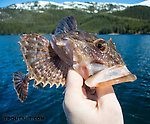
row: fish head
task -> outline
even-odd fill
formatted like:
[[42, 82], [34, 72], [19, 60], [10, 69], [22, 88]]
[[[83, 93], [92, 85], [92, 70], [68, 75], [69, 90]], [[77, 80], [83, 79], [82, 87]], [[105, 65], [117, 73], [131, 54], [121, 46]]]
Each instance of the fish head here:
[[89, 34], [85, 32], [76, 31], [68, 34], [62, 35], [64, 34], [57, 34], [59, 35], [53, 37], [52, 44], [56, 53], [58, 54], [60, 58], [68, 64], [72, 66], [84, 79], [86, 84], [90, 87], [107, 86], [108, 84], [111, 85], [118, 83], [130, 81], [134, 81], [136, 78], [136, 76], [132, 74], [131, 73], [127, 68], [120, 54], [120, 53], [117, 52], [115, 44], [112, 41], [112, 39], [106, 41], [91, 34]]

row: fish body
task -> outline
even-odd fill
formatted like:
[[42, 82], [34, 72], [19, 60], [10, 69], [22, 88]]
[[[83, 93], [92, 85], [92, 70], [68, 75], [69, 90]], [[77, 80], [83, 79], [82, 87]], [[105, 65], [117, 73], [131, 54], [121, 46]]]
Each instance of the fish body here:
[[23, 103], [27, 97], [28, 88], [28, 84], [31, 80], [35, 80], [34, 86], [37, 87], [41, 83], [43, 88], [49, 84], [51, 88], [55, 83], [57, 88], [58, 87], [65, 84], [68, 70], [70, 68], [72, 68], [78, 72], [84, 79], [87, 86], [91, 87], [95, 87], [112, 85], [118, 83], [136, 80], [136, 76], [132, 74], [127, 68], [120, 54], [117, 52], [116, 47], [112, 40], [107, 41], [94, 35], [77, 29], [77, 24], [75, 18], [71, 16], [65, 18], [60, 21], [56, 29], [55, 33], [50, 41], [38, 34], [27, 34], [23, 37], [19, 43], [21, 44], [21, 50], [23, 54], [24, 60], [26, 62], [28, 74], [24, 74], [20, 72], [15, 72], [13, 77], [15, 89], [18, 95], [19, 100]]

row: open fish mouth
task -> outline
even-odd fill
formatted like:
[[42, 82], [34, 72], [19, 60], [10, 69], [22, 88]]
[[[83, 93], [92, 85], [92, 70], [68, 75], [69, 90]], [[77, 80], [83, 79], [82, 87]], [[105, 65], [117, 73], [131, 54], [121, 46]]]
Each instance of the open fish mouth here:
[[131, 82], [137, 79], [137, 77], [129, 71], [125, 65], [121, 66], [123, 65], [118, 65], [116, 66], [112, 66], [114, 67], [107, 68], [98, 72], [87, 79], [85, 80], [85, 84], [90, 87], [99, 87], [112, 85], [124, 82]]

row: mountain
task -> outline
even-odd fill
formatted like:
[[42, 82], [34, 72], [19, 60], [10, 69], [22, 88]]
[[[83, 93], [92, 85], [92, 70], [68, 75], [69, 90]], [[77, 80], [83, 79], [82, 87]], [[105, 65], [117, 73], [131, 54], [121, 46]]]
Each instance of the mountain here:
[[60, 20], [66, 16], [73, 16], [76, 18], [78, 25], [78, 29], [83, 30], [90, 33], [99, 34], [108, 34], [112, 33], [129, 34], [150, 34], [150, 7], [146, 6], [137, 5], [135, 6], [132, 4], [126, 5], [128, 4], [103, 3], [85, 2], [87, 3], [75, 2], [65, 2], [60, 4], [52, 2], [38, 1], [40, 2], [31, 2], [20, 4], [12, 5], [4, 8], [0, 8], [0, 35], [9, 34], [15, 34], [34, 33], [47, 34], [54, 33], [57, 25]]
[[146, 0], [148, 1], [144, 1], [140, 3], [136, 4], [137, 5], [149, 6], [150, 8], [150, 0]]
[[123, 11], [118, 11], [111, 13], [114, 15], [124, 17], [136, 18], [137, 19], [150, 20], [150, 7], [146, 6], [140, 6], [142, 5], [138, 6], [133, 6], [129, 7]]
[[43, 13], [46, 9], [52, 8], [50, 9], [75, 9], [85, 11], [89, 13], [98, 13], [100, 11], [106, 11], [111, 13], [111, 12], [123, 10], [127, 8], [128, 7], [137, 5], [141, 5], [150, 6], [150, 0], [148, 0], [141, 3], [135, 4], [129, 4], [113, 3], [104, 3], [88, 2], [70, 2], [58, 3], [46, 1], [42, 1], [28, 2], [20, 4], [15, 4], [8, 6], [8, 8], [15, 9], [17, 9], [32, 10]]

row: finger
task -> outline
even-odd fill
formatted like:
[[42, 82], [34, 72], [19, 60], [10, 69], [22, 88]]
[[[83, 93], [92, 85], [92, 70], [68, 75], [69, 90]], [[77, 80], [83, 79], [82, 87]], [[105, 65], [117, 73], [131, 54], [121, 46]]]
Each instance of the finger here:
[[97, 86], [96, 91], [98, 98], [99, 99], [100, 99], [104, 96], [111, 93], [114, 93], [113, 87], [111, 86], [108, 86], [104, 87], [98, 87]]
[[100, 87], [96, 88], [96, 90], [98, 98], [98, 107], [99, 107], [105, 111], [109, 111], [108, 112], [113, 109], [114, 110], [119, 110], [120, 111], [121, 110], [120, 105], [118, 101], [112, 86], [109, 86], [105, 87]]
[[108, 86], [106, 87], [100, 87], [96, 88], [96, 92], [98, 97], [98, 103], [99, 107], [104, 108], [108, 107], [110, 104], [113, 104], [111, 103], [115, 101], [116, 103], [116, 95], [115, 94], [112, 86]]

